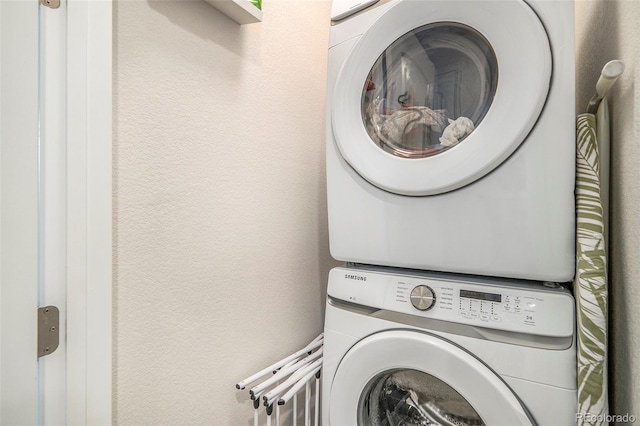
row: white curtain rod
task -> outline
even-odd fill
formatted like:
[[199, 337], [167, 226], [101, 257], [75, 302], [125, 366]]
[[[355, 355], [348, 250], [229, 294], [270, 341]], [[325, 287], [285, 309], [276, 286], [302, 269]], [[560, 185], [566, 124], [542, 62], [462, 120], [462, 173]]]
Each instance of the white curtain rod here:
[[596, 92], [589, 102], [587, 108], [587, 112], [590, 113], [595, 114], [601, 101], [607, 94], [610, 89], [617, 80], [618, 78], [623, 72], [625, 68], [623, 61], [619, 60], [613, 60], [604, 65], [599, 78], [596, 84]]

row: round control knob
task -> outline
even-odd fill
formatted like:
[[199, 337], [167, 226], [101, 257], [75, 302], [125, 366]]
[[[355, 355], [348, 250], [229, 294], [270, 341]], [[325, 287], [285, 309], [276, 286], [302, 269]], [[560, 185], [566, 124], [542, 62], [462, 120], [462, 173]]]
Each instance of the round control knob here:
[[434, 306], [436, 298], [435, 294], [431, 288], [425, 285], [417, 286], [411, 291], [410, 298], [412, 305], [417, 309], [422, 311], [426, 311], [430, 309]]

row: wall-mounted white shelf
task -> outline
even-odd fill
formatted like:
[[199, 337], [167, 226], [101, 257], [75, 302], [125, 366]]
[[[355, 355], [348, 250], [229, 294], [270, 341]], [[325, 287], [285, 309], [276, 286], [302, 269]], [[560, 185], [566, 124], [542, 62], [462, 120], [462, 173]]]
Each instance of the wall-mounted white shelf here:
[[262, 11], [255, 6], [248, 0], [204, 0], [208, 3], [232, 19], [239, 24], [246, 24], [260, 22], [262, 21]]

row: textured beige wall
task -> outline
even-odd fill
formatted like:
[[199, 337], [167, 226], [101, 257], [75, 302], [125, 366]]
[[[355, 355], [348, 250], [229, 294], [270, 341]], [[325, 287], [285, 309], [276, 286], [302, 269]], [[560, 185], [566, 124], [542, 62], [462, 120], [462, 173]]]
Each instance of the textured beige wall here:
[[326, 70], [330, 3], [314, 0], [265, 0], [263, 23], [239, 26], [203, 1], [117, 1], [114, 5], [114, 421], [122, 425], [196, 424], [247, 425], [253, 415], [246, 395], [235, 391], [235, 382], [304, 345], [322, 330], [326, 277], [333, 262], [329, 257], [325, 200], [324, 141]]
[[612, 90], [610, 101], [612, 119], [611, 166], [610, 286], [610, 350], [611, 374], [610, 381], [611, 413], [640, 415], [640, 310], [636, 307], [640, 305], [640, 91], [640, 68], [636, 65], [640, 59], [640, 2], [636, 0], [578, 0], [576, 4], [578, 109], [583, 112], [592, 94], [602, 66], [611, 59], [622, 59], [626, 65], [626, 70]]

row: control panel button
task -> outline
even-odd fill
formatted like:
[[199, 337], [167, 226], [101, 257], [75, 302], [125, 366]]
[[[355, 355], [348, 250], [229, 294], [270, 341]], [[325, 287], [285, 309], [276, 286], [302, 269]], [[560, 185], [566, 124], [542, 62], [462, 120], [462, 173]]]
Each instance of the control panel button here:
[[417, 309], [422, 311], [426, 311], [430, 309], [434, 306], [436, 298], [434, 293], [432, 289], [428, 286], [424, 285], [417, 286], [411, 291], [410, 298], [412, 305]]

